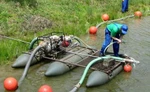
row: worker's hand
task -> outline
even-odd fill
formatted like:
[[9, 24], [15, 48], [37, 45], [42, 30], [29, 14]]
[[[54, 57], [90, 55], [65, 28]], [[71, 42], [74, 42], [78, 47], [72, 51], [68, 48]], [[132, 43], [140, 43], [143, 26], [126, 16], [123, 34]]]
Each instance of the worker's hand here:
[[112, 39], [117, 41], [117, 43], [121, 43], [122, 42], [121, 39], [115, 38], [117, 37], [112, 37]]
[[116, 41], [119, 43], [123, 42], [119, 39]]

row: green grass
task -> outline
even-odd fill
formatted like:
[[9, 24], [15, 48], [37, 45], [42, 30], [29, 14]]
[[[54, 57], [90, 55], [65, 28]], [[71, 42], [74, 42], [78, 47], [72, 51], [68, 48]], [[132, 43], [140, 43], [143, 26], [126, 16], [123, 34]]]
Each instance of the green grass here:
[[[1, 0], [0, 3], [0, 34], [4, 34], [4, 35], [19, 39], [21, 39], [30, 42], [34, 37], [38, 36], [54, 31], [62, 31], [68, 34], [71, 34], [79, 36], [79, 35], [86, 34], [86, 30], [91, 26], [95, 26], [99, 23], [102, 22], [101, 15], [105, 13], [109, 15], [111, 20], [134, 14], [134, 12], [138, 10], [142, 12], [144, 17], [145, 16], [149, 16], [150, 14], [150, 13], [146, 11], [150, 11], [150, 0], [129, 0], [129, 11], [125, 13], [121, 13], [121, 0]], [[15, 57], [22, 52], [22, 51], [27, 50], [28, 46], [21, 43], [0, 38], [0, 62], [6, 62], [10, 60]], [[51, 28], [40, 31], [33, 31], [32, 29], [28, 30], [23, 30], [22, 25], [23, 24], [25, 20], [29, 20], [29, 16], [30, 17], [34, 15], [37, 15], [45, 18], [51, 21], [52, 21], [53, 25]]]
[[1, 45], [0, 46], [0, 64], [9, 63], [9, 62], [7, 61], [12, 60], [18, 56], [23, 52], [21, 51], [26, 51], [28, 47], [27, 44], [24, 44], [16, 41], [8, 40], [0, 40]]

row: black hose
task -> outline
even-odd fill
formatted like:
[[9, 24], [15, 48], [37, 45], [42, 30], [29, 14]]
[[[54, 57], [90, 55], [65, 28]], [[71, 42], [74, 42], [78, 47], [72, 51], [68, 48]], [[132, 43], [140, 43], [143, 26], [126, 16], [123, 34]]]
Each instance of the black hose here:
[[19, 81], [18, 85], [19, 87], [26, 76], [30, 65], [33, 58], [37, 51], [43, 47], [40, 45], [36, 47], [32, 53], [26, 65], [23, 73], [22, 76]]

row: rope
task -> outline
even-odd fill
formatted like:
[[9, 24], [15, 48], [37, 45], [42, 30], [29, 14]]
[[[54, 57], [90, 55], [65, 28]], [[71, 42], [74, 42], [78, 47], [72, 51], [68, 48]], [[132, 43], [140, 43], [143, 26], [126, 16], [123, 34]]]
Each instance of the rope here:
[[25, 41], [18, 39], [6, 36], [5, 36], [1, 34], [0, 33], [0, 37], [5, 38], [16, 41], [21, 42], [26, 44], [30, 44], [30, 42]]
[[120, 21], [125, 19], [128, 18], [134, 17], [134, 15], [131, 15], [121, 18], [108, 21], [105, 21], [100, 23], [95, 27], [98, 28], [103, 24], [107, 23], [108, 22]]
[[[120, 18], [112, 20], [106, 21], [104, 21], [100, 23], [95, 27], [98, 28], [103, 24], [104, 24], [108, 22], [120, 21], [125, 19], [134, 17], [134, 14]], [[149, 10], [145, 12], [150, 12], [150, 10]]]

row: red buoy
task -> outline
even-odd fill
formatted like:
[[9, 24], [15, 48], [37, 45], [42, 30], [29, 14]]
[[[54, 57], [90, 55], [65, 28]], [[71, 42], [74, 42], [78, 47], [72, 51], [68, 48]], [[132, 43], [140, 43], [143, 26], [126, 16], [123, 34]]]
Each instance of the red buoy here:
[[38, 92], [53, 92], [51, 87], [48, 85], [44, 85], [39, 88]]
[[3, 84], [5, 89], [8, 91], [15, 91], [18, 87], [18, 82], [15, 78], [11, 77], [9, 77], [4, 80], [4, 84]]
[[109, 19], [109, 15], [107, 14], [103, 14], [101, 17], [103, 21], [108, 21]]
[[132, 66], [128, 64], [127, 63], [124, 67], [124, 71], [127, 72], [131, 72], [132, 68]]
[[97, 28], [95, 26], [91, 26], [89, 30], [89, 33], [92, 34], [96, 34], [97, 32]]
[[139, 11], [136, 11], [134, 14], [134, 16], [136, 16], [140, 18], [142, 15], [143, 14]]

